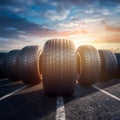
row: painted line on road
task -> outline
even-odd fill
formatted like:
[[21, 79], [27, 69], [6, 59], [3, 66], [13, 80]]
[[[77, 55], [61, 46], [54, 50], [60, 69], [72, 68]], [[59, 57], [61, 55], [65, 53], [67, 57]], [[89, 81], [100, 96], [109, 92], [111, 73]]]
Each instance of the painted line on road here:
[[7, 81], [11, 81], [8, 79], [0, 79], [0, 82]]
[[28, 87], [28, 85], [26, 85], [22, 87], [8, 94], [3, 96], [3, 97], [0, 98], [0, 102], [1, 101], [11, 96], [24, 89]]
[[93, 87], [107, 95], [115, 99], [116, 100], [120, 101], [120, 98], [114, 95], [113, 95], [106, 91], [94, 85], [91, 86]]
[[58, 96], [57, 98], [56, 105], [56, 120], [66, 120], [65, 112], [64, 101], [62, 96]]

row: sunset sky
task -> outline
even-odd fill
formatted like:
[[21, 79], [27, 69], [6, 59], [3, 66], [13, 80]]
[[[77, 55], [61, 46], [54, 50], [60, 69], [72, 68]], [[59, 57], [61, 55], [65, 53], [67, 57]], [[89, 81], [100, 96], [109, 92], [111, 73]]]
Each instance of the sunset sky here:
[[53, 38], [65, 38], [73, 40], [77, 46], [81, 44], [92, 44], [96, 46], [98, 48], [112, 48], [116, 49], [120, 48], [120, 0], [0, 0], [0, 51], [8, 51], [12, 49], [19, 49], [25, 46], [26, 45], [38, 44], [39, 45], [44, 43], [44, 41]]

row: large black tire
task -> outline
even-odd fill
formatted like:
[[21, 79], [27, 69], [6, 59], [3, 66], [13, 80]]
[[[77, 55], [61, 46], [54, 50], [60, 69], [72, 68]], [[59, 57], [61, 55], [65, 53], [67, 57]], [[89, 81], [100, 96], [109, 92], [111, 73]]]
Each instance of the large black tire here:
[[46, 42], [43, 49], [42, 60], [42, 65], [43, 83], [44, 89], [46, 94], [53, 95], [69, 95], [73, 93], [75, 89], [76, 79], [77, 74], [76, 61], [76, 51], [74, 43], [72, 41], [68, 40], [53, 39]]
[[7, 77], [5, 73], [4, 64], [4, 60], [7, 53], [0, 53], [0, 79], [7, 78]]
[[8, 79], [9, 69], [8, 71], [9, 61], [9, 54], [7, 53], [4, 57], [4, 62], [3, 67], [4, 65], [3, 69], [4, 67], [4, 74]]
[[30, 85], [34, 85], [40, 83], [41, 81], [41, 75], [40, 66], [40, 62], [39, 62], [41, 54], [41, 50], [39, 46], [29, 46], [25, 47], [19, 52], [17, 62], [18, 68], [18, 72], [19, 80], [21, 80], [25, 83]]
[[[95, 47], [94, 47], [90, 45], [85, 45], [78, 47], [77, 52], [77, 57], [79, 57], [78, 62], [77, 60], [78, 64], [78, 69], [80, 66], [80, 69], [77, 70], [79, 70], [78, 73], [78, 80], [79, 84], [85, 86], [89, 86], [98, 81], [100, 77], [101, 65], [100, 57], [98, 52]], [[81, 67], [82, 65], [82, 72], [80, 72]]]
[[117, 70], [117, 74], [116, 78], [120, 78], [120, 53], [115, 53], [115, 55], [117, 59], [117, 63], [118, 65]]
[[18, 81], [19, 80], [18, 76], [17, 67], [17, 58], [20, 50], [13, 50], [9, 52], [8, 55], [8, 61], [9, 59], [8, 66], [8, 78], [13, 81]]
[[115, 55], [109, 50], [99, 50], [99, 52], [101, 59], [101, 64], [102, 62], [101, 66], [102, 70], [101, 68], [101, 74], [100, 81], [104, 82], [112, 79], [115, 78], [117, 71], [117, 60]]

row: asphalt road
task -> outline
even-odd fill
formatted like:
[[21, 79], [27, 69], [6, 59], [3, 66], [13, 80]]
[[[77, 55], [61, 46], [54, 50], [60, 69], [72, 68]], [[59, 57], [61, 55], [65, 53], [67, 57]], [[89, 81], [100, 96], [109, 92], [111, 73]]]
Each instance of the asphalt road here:
[[[83, 87], [78, 84], [76, 85], [76, 89], [73, 95], [65, 97], [62, 97], [64, 102], [63, 104], [64, 108], [65, 112], [64, 116], [66, 120], [120, 120], [120, 81], [119, 79], [115, 79], [104, 83], [98, 83], [93, 86], [89, 87]], [[0, 80], [0, 98], [2, 98], [7, 95], [8, 96], [3, 99], [1, 99], [0, 104], [0, 120], [56, 120], [56, 114], [59, 114], [59, 111], [57, 111], [57, 107], [56, 105], [57, 101], [57, 97], [53, 96], [46, 96], [44, 92], [42, 83], [38, 85], [29, 87], [26, 87], [22, 90], [13, 95], [9, 94], [25, 86], [22, 82], [11, 82], [10, 80], [4, 79], [6, 80]], [[96, 89], [94, 86], [98, 87], [100, 89]], [[58, 120], [62, 120], [63, 116], [62, 117]], [[115, 99], [114, 96], [118, 98], [119, 99]], [[104, 93], [105, 90], [108, 93]]]

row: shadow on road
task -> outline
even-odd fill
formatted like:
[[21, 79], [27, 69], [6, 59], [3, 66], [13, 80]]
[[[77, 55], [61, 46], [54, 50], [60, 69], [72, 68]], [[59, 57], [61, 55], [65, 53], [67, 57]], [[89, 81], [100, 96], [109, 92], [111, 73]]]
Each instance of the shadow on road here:
[[[65, 104], [75, 99], [84, 97], [88, 95], [92, 94], [99, 91], [100, 90], [98, 90], [91, 86], [89, 87], [84, 87], [79, 85], [79, 83], [77, 83], [76, 88], [76, 89], [73, 95], [65, 97], [64, 96], [65, 100]], [[113, 86], [119, 83], [120, 83], [120, 79], [115, 79], [102, 83], [97, 83], [93, 85], [97, 86], [102, 89], [108, 88]]]
[[117, 84], [120, 83], [120, 79], [112, 79], [112, 80], [105, 82], [101, 82], [94, 84], [97, 86], [103, 89]]
[[[19, 120], [26, 120], [41, 119], [39, 120], [45, 119], [49, 119], [53, 120], [55, 119], [56, 105], [56, 97], [54, 96], [49, 96], [45, 95], [43, 88], [41, 88], [41, 84], [39, 87], [39, 84], [37, 88], [33, 87], [35, 86], [29, 88], [28, 92], [25, 92], [28, 90], [25, 90], [19, 94], [12, 96], [6, 99], [1, 102], [0, 103], [0, 120], [4, 119], [5, 120], [11, 119], [14, 120], [18, 119]], [[65, 104], [78, 98], [81, 98], [87, 96], [96, 92], [98, 92], [98, 90], [92, 87], [83, 87], [78, 84], [76, 85], [76, 89], [73, 95], [65, 97]], [[120, 80], [112, 80], [105, 83], [100, 83], [94, 84], [102, 88], [105, 88], [110, 87], [116, 84], [120, 83]], [[10, 85], [11, 87], [13, 86], [11, 85]]]
[[13, 96], [10, 97], [6, 99], [1, 102], [0, 103], [0, 119], [3, 120], [3, 119], [6, 120], [10, 119], [11, 120], [17, 120], [15, 119], [21, 120], [25, 120], [42, 119], [42, 118], [46, 119], [48, 118], [54, 120], [56, 108], [56, 97], [51, 97], [46, 96], [43, 90], [39, 90], [32, 92], [28, 93], [20, 94]]

